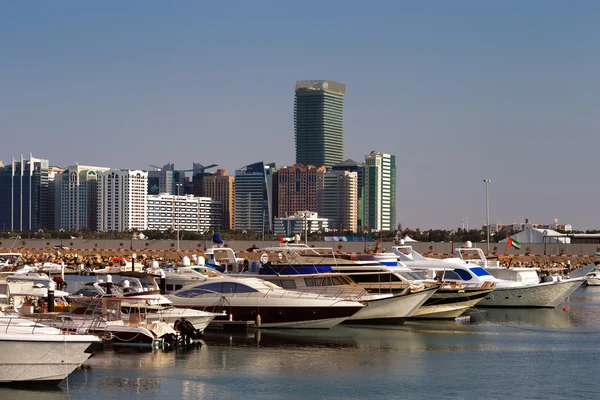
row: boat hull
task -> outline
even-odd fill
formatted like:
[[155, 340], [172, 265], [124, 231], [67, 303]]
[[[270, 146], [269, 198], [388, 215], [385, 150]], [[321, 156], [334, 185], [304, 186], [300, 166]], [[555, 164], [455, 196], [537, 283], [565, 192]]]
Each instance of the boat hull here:
[[411, 318], [424, 319], [446, 319], [455, 318], [463, 314], [465, 311], [481, 302], [487, 296], [494, 290], [492, 289], [440, 289], [419, 308], [415, 312]]
[[556, 282], [544, 283], [533, 285], [520, 287], [500, 288], [496, 288], [494, 292], [484, 298], [478, 305], [482, 307], [519, 307], [542, 308], [555, 308], [580, 286], [582, 285], [584, 279], [578, 278]]
[[415, 311], [425, 303], [435, 293], [437, 288], [432, 288], [403, 295], [397, 295], [375, 300], [367, 301], [368, 305], [349, 318], [343, 323], [366, 324], [402, 324], [405, 320], [413, 315]]
[[70, 341], [58, 340], [54, 341], [40, 340], [33, 341], [26, 337], [32, 335], [19, 335], [13, 340], [7, 340], [3, 336], [0, 341], [0, 383], [15, 383], [36, 382], [50, 385], [57, 384], [64, 379], [73, 371], [89, 358], [90, 354], [86, 352], [90, 346], [90, 341]]
[[261, 328], [292, 328], [315, 329], [328, 329], [342, 322], [359, 311], [363, 307], [345, 306], [323, 306], [305, 307], [283, 306], [242, 306], [238, 305], [224, 306], [204, 306], [189, 304], [185, 304], [180, 307], [199, 309], [205, 311], [216, 312], [225, 311], [233, 321], [250, 321], [257, 322], [257, 326]]

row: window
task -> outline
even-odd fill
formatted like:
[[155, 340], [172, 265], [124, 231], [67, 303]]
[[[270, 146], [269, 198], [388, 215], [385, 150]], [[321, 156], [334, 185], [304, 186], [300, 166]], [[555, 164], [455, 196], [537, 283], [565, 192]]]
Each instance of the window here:
[[[444, 276], [443, 280], [453, 280], [451, 281], [463, 280], [460, 274], [457, 273], [459, 270], [452, 271], [448, 270], [444, 272]], [[469, 274], [468, 279], [467, 279], [464, 280], [468, 280], [472, 278], [471, 277]], [[460, 271], [464, 273], [466, 272], [464, 271]]]
[[480, 267], [474, 267], [470, 268], [471, 271], [472, 272], [477, 276], [491, 276], [486, 270]]
[[467, 281], [472, 279], [472, 277], [470, 273], [464, 270], [460, 269], [455, 269], [454, 272], [463, 280]]

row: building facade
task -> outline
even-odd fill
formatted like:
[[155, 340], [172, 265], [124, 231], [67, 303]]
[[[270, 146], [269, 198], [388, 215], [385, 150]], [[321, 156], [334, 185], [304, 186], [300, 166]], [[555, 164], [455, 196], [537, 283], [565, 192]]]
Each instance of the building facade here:
[[307, 210], [315, 212], [321, 211], [324, 182], [324, 178], [326, 170], [324, 166], [319, 167], [311, 166], [305, 166], [301, 164], [296, 164], [289, 167], [283, 167], [278, 169], [276, 174], [277, 186], [277, 217], [287, 217], [293, 215], [302, 210]]
[[383, 153], [372, 152], [365, 158], [365, 228], [371, 231], [392, 231], [396, 229], [396, 171], [395, 156]]
[[341, 171], [330, 170], [325, 175], [325, 180], [322, 204], [322, 216], [328, 220], [329, 229], [338, 232], [350, 231], [357, 232], [357, 215], [358, 211], [357, 200], [357, 195], [358, 181], [357, 172]]
[[275, 170], [275, 165], [259, 162], [243, 167], [235, 172], [234, 230], [242, 230], [251, 231], [255, 233], [265, 233], [271, 231], [273, 216], [273, 202], [272, 198], [273, 190], [273, 174]]
[[57, 229], [73, 230], [77, 231], [81, 229], [96, 230], [98, 225], [97, 217], [98, 201], [97, 187], [98, 183], [98, 173], [108, 171], [110, 168], [76, 165], [70, 166], [61, 173], [56, 175], [54, 184], [56, 192], [55, 199], [55, 212], [58, 217]]
[[10, 164], [0, 168], [0, 227], [4, 231], [33, 231], [41, 229], [47, 229], [53, 216], [53, 210], [49, 209], [48, 193], [49, 187], [48, 179], [49, 167], [48, 160], [34, 158], [31, 153], [28, 160], [21, 156], [19, 161], [13, 159]]
[[348, 159], [341, 163], [336, 165], [332, 166], [332, 171], [341, 171], [356, 172], [357, 176], [357, 222], [356, 220], [357, 229], [362, 231], [365, 225], [364, 212], [364, 175], [365, 167], [364, 163], [355, 161], [351, 159]]
[[287, 217], [276, 217], [274, 220], [274, 234], [277, 235], [287, 235], [286, 236], [298, 234], [302, 236], [306, 233], [308, 234], [320, 232], [327, 232], [329, 229], [329, 222], [327, 218], [319, 217], [318, 213], [309, 211], [301, 211]]
[[338, 82], [323, 80], [315, 81], [300, 81], [296, 82], [294, 109], [294, 118], [296, 157], [296, 162], [304, 165], [325, 166], [330, 167], [335, 164], [340, 163], [344, 160], [343, 108], [346, 85]]
[[120, 170], [109, 170], [99, 173], [99, 183], [97, 187], [97, 231], [116, 231], [143, 230], [147, 229], [147, 197], [148, 175], [147, 171], [122, 169]]
[[192, 231], [199, 232], [206, 232], [219, 229], [221, 220], [221, 203], [208, 197], [196, 197], [192, 195], [180, 195], [161, 194], [147, 196], [148, 214], [148, 229], [161, 231], [170, 230]]
[[221, 216], [220, 227], [224, 229], [233, 229], [234, 225], [234, 199], [235, 193], [234, 176], [227, 176], [225, 170], [219, 169], [213, 174], [206, 174], [203, 176], [202, 183], [203, 188], [202, 191], [205, 197], [208, 197], [220, 202], [221, 212], [220, 211]]

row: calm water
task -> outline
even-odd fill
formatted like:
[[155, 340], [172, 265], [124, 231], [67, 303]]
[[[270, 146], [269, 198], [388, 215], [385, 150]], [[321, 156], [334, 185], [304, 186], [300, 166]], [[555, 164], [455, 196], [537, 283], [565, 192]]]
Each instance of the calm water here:
[[399, 327], [339, 327], [326, 331], [267, 330], [248, 335], [229, 335], [207, 332], [203, 347], [174, 352], [151, 351], [142, 353], [133, 351], [99, 353], [73, 374], [55, 390], [23, 390], [0, 388], [0, 399], [117, 399], [133, 398], [156, 399], [303, 399], [316, 398], [339, 399], [446, 398], [529, 398], [546, 399], [599, 398], [596, 376], [600, 358], [600, 288], [581, 288], [567, 301], [568, 310], [483, 310], [474, 312], [471, 324], [461, 325], [454, 321], [432, 322], [409, 322]]

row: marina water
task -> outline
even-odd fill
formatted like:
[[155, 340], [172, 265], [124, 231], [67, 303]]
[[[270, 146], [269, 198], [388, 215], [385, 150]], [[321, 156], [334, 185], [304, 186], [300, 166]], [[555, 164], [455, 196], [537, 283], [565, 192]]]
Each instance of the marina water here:
[[555, 309], [502, 309], [472, 310], [470, 324], [460, 324], [455, 321], [409, 321], [401, 326], [339, 326], [329, 330], [266, 330], [243, 334], [206, 333], [202, 346], [179, 351], [145, 350], [131, 348], [99, 352], [56, 389], [34, 389], [0, 388], [0, 399], [101, 399], [114, 398], [175, 399], [310, 399], [466, 398], [471, 399], [489, 398], [576, 399], [598, 398], [595, 373], [600, 357], [600, 287], [582, 287], [575, 292], [562, 307]]

